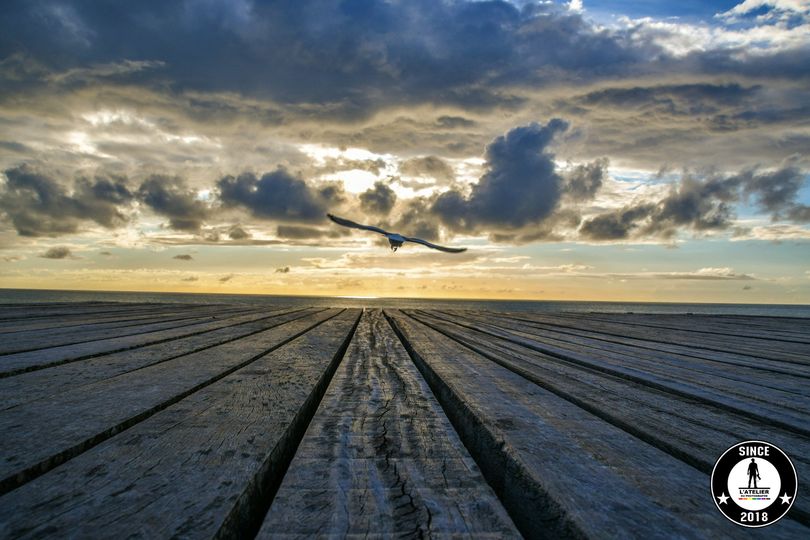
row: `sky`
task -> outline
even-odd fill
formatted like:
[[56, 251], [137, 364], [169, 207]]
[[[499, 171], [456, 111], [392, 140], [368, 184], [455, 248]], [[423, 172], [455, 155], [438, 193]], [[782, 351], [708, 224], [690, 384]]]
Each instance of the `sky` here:
[[[395, 297], [773, 303], [810, 304], [810, 0], [681, 1], [329, 0], [5, 1], [0, 5], [0, 287], [21, 288]], [[381, 237], [329, 223], [326, 212], [447, 245], [468, 247], [464, 254], [446, 254], [410, 243], [394, 254]]]

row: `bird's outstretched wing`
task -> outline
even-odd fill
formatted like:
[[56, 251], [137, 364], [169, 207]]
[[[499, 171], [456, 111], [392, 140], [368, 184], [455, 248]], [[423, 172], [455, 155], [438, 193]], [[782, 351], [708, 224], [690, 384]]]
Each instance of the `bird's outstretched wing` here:
[[326, 214], [331, 220], [339, 225], [347, 227], [354, 228], [376, 232], [384, 235], [391, 234], [386, 231], [377, 227], [367, 225], [363, 225], [352, 221], [347, 219], [341, 218], [331, 214]]
[[424, 245], [430, 248], [450, 253], [459, 253], [463, 252], [467, 250], [467, 248], [454, 248], [437, 245], [429, 242], [422, 239], [409, 237], [404, 237], [406, 241], [408, 241]]

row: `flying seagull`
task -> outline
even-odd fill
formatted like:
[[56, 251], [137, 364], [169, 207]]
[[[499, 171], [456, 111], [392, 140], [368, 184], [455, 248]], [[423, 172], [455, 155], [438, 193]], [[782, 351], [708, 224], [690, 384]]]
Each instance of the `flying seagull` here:
[[450, 253], [458, 253], [466, 251], [467, 248], [454, 248], [437, 245], [422, 239], [404, 236], [396, 233], [391, 233], [377, 227], [367, 225], [363, 225], [331, 214], [326, 214], [331, 220], [341, 226], [371, 231], [384, 235], [388, 239], [391, 249], [395, 252], [407, 241], [424, 245], [430, 248]]

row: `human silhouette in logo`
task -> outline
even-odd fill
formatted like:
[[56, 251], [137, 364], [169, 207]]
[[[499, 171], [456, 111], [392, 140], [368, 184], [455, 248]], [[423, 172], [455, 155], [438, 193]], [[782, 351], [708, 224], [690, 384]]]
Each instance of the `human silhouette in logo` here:
[[757, 487], [757, 480], [761, 478], [758, 471], [758, 466], [754, 458], [752, 458], [747, 470], [748, 474], [748, 488], [751, 488], [751, 483], [753, 479], [754, 489], [758, 488]]

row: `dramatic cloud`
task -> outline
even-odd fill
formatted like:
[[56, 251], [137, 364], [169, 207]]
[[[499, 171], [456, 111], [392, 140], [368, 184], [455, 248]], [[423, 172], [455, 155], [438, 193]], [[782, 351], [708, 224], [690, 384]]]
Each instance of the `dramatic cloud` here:
[[458, 231], [475, 231], [487, 226], [504, 229], [517, 229], [532, 223], [539, 223], [553, 213], [560, 199], [563, 181], [555, 169], [554, 156], [546, 150], [555, 135], [566, 130], [569, 124], [559, 119], [553, 119], [544, 126], [536, 123], [512, 129], [506, 135], [498, 137], [486, 148], [486, 171], [467, 197], [458, 191], [451, 190], [440, 195], [434, 203], [432, 209], [446, 226]]
[[275, 273], [280, 273], [285, 274], [290, 272], [290, 268], [289, 266], [285, 266], [285, 267], [276, 268]]
[[129, 205], [133, 196], [122, 179], [98, 178], [92, 180], [80, 178], [74, 182], [73, 192], [69, 194], [56, 179], [25, 165], [4, 171], [7, 183], [0, 188], [0, 211], [5, 212], [20, 236], [55, 236], [77, 232], [82, 221], [92, 221], [109, 229], [124, 225], [128, 219], [121, 208]]
[[[169, 76], [178, 88], [202, 91], [238, 91], [249, 96], [271, 98], [282, 103], [319, 104], [320, 113], [345, 116], [368, 115], [384, 104], [432, 101], [475, 109], [496, 107], [521, 100], [500, 90], [510, 85], [548, 82], [564, 75], [584, 77], [595, 65], [608, 72], [621, 71], [642, 57], [625, 38], [592, 28], [580, 15], [545, 4], [528, 4], [521, 8], [509, 2], [439, 2], [420, 0], [406, 3], [329, 1], [305, 2], [287, 0], [271, 3], [196, 2], [193, 9], [174, 3], [149, 3], [142, 6], [107, 6], [102, 10], [91, 4], [73, 3], [60, 9], [71, 17], [56, 16], [56, 8], [42, 9], [25, 2], [13, 3], [6, 13], [16, 24], [6, 26], [0, 40], [0, 50], [7, 50], [17, 43], [29, 43], [28, 52], [45, 64], [55, 58], [71, 69], [61, 80], [79, 85], [100, 76], [123, 81], [157, 81]], [[199, 55], [203, 43], [222, 43], [219, 55]], [[130, 58], [135, 45], [145, 59], [122, 64], [121, 58]]]
[[431, 241], [438, 241], [440, 236], [437, 220], [431, 211], [431, 201], [424, 197], [411, 199], [406, 202], [405, 208], [400, 215], [399, 219], [395, 222], [391, 228], [396, 232], [415, 237]]
[[400, 173], [411, 176], [428, 176], [444, 183], [452, 182], [455, 178], [454, 172], [451, 166], [444, 160], [436, 156], [427, 156], [423, 157], [408, 159], [401, 164], [399, 168]]
[[187, 186], [183, 178], [154, 175], [142, 183], [137, 194], [142, 201], [157, 214], [168, 218], [170, 227], [177, 230], [195, 232], [199, 230], [210, 213], [206, 204], [197, 198], [197, 191]]
[[585, 238], [595, 240], [619, 240], [628, 238], [631, 232], [638, 227], [638, 221], [648, 217], [656, 206], [650, 204], [631, 207], [626, 207], [620, 210], [614, 211], [597, 216], [584, 222], [579, 230], [580, 234]]
[[575, 102], [582, 106], [591, 106], [603, 108], [617, 108], [625, 111], [629, 109], [643, 110], [647, 112], [674, 115], [712, 114], [731, 106], [737, 106], [745, 103], [762, 89], [758, 86], [744, 87], [737, 83], [722, 85], [701, 83], [681, 85], [636, 86], [629, 88], [608, 88], [592, 92], [576, 98]]
[[583, 237], [592, 240], [622, 240], [633, 236], [672, 238], [683, 229], [696, 232], [728, 229], [732, 226], [737, 203], [750, 196], [763, 212], [771, 213], [774, 219], [778, 219], [781, 212], [787, 212], [791, 218], [800, 222], [807, 207], [795, 201], [807, 175], [792, 165], [774, 171], [764, 172], [747, 171], [738, 175], [697, 179], [687, 175], [674, 185], [668, 194], [657, 202], [647, 201], [601, 214], [585, 221], [579, 230]]
[[590, 163], [576, 166], [564, 176], [565, 182], [563, 189], [564, 193], [570, 200], [578, 202], [590, 200], [594, 197], [601, 187], [607, 175], [608, 163], [608, 159], [600, 159]]
[[375, 183], [373, 187], [359, 195], [359, 199], [363, 210], [369, 213], [381, 215], [387, 215], [391, 210], [396, 202], [397, 197], [394, 191], [383, 182], [380, 181]]
[[187, 261], [193, 260], [192, 256], [188, 254], [181, 254], [173, 256], [173, 259]]
[[281, 238], [295, 240], [300, 240], [321, 238], [329, 235], [329, 232], [315, 227], [309, 227], [289, 225], [278, 225], [276, 232], [277, 236]]
[[253, 173], [245, 173], [236, 177], [228, 176], [218, 181], [219, 198], [226, 207], [244, 207], [254, 216], [258, 218], [297, 222], [308, 222], [313, 223], [323, 221], [329, 204], [342, 198], [340, 190], [334, 186], [317, 189], [311, 188], [303, 179], [293, 176], [282, 168], [258, 178]]
[[757, 175], [751, 172], [745, 174], [743, 181], [745, 185], [744, 190], [745, 194], [753, 196], [757, 204], [765, 211], [771, 213], [778, 219], [780, 213], [785, 211], [792, 213], [798, 209], [797, 215], [802, 214], [802, 208], [796, 204], [796, 198], [805, 180], [805, 176], [797, 167], [789, 166], [776, 171]]
[[73, 257], [72, 253], [70, 249], [66, 247], [54, 247], [49, 249], [44, 253], [40, 257], [48, 259], [60, 259], [71, 258]]
[[[504, 259], [542, 254], [549, 264], [593, 263], [587, 278], [614, 282], [610, 294], [651, 298], [690, 288], [740, 290], [724, 267], [738, 267], [737, 275], [753, 275], [749, 260], [763, 261], [762, 280], [753, 293], [761, 302], [780, 286], [790, 302], [807, 296], [805, 267], [798, 271], [806, 289], [794, 295], [779, 277], [810, 237], [810, 128], [810, 39], [810, 10], [805, 0], [740, 0], [723, 13], [705, 3], [479, 0], [196, 0], [134, 3], [6, 0], [0, 12], [0, 172], [0, 245], [3, 252], [26, 259], [4, 267], [7, 286], [67, 286], [68, 260], [38, 274], [44, 236], [92, 254], [109, 249], [116, 257], [93, 257], [100, 281], [82, 281], [82, 286], [104, 288], [113, 275], [122, 288], [219, 286], [237, 291], [300, 292], [392, 295], [396, 292], [539, 295], [582, 297], [589, 293], [540, 283], [533, 260], [512, 264], [516, 283], [492, 288], [503, 268], [480, 269], [481, 286], [468, 284], [464, 257], [483, 252]], [[380, 237], [338, 227], [323, 219], [327, 211], [408, 235], [469, 247], [469, 254], [448, 258], [415, 246], [425, 260], [387, 256]], [[362, 253], [371, 247], [381, 257], [372, 270], [365, 263], [339, 279], [301, 261]], [[671, 268], [709, 269], [666, 273], [655, 251], [685, 240], [696, 248], [668, 254], [700, 258]], [[169, 254], [153, 258], [149, 248], [172, 247], [172, 253], [192, 253], [200, 284]], [[656, 289], [621, 288], [622, 276], [640, 272]], [[405, 283], [397, 272], [419, 267], [425, 280]], [[591, 246], [599, 242], [638, 242], [640, 246]], [[761, 252], [740, 256], [742, 240]], [[378, 265], [393, 281], [377, 280]], [[296, 271], [272, 279], [276, 268]], [[560, 241], [566, 246], [525, 245]], [[593, 262], [610, 258], [611, 269]]]
[[240, 226], [234, 226], [228, 231], [228, 235], [230, 239], [235, 240], [243, 240], [248, 239], [252, 236], [245, 229]]

